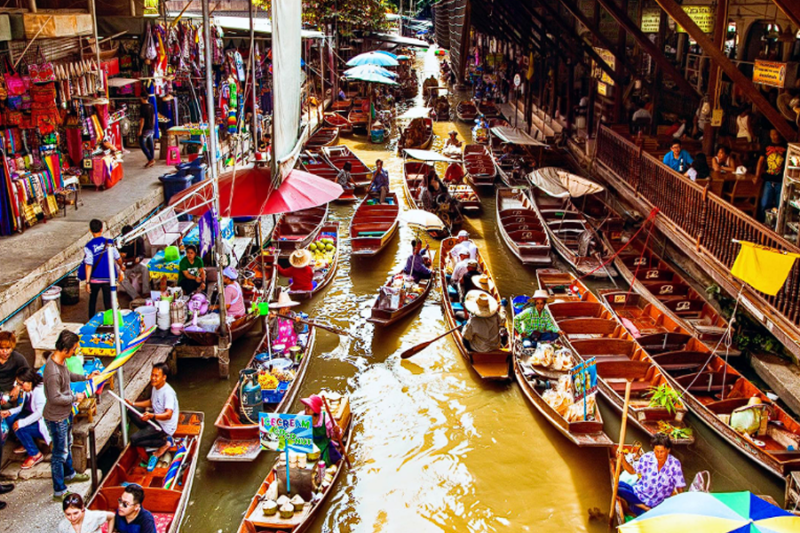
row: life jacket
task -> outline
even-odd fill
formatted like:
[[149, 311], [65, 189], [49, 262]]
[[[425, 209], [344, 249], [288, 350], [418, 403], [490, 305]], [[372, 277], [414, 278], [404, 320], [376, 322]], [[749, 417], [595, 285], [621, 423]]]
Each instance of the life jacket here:
[[[93, 259], [91, 277], [92, 280], [104, 282], [110, 282], [109, 268], [108, 261], [106, 254], [106, 244], [112, 240], [100, 236], [92, 239], [84, 246], [89, 249], [92, 254]], [[81, 281], [86, 281], [85, 262], [81, 266], [78, 270], [78, 276]]]

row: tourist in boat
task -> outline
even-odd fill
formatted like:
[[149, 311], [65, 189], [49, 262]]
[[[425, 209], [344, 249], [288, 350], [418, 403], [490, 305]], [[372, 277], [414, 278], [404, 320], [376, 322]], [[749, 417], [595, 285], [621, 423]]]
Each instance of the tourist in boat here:
[[331, 417], [324, 408], [322, 397], [316, 395], [311, 396], [300, 400], [304, 407], [304, 414], [312, 417], [312, 424], [313, 440], [315, 445], [320, 451], [320, 458], [324, 461], [327, 467], [337, 463], [341, 460], [342, 454], [338, 448], [338, 442], [341, 438], [341, 429]]
[[190, 295], [197, 291], [204, 291], [206, 287], [206, 274], [202, 258], [198, 256], [196, 245], [187, 245], [185, 249], [185, 256], [180, 260], [179, 267], [178, 285], [183, 289], [184, 294]]
[[486, 353], [502, 348], [503, 344], [502, 337], [502, 329], [505, 323], [505, 312], [499, 308], [499, 302], [484, 291], [474, 290], [467, 294], [464, 305], [470, 316], [462, 331], [462, 335], [465, 346], [470, 351]]
[[452, 149], [453, 148], [460, 149], [463, 143], [458, 139], [458, 132], [455, 130], [451, 130], [448, 134], [449, 136], [445, 143], [444, 150]]
[[405, 274], [413, 277], [415, 283], [419, 283], [423, 279], [429, 279], [433, 276], [430, 267], [430, 259], [428, 255], [429, 246], [423, 248], [421, 239], [412, 239], [412, 246], [413, 252], [407, 259], [403, 272]]
[[283, 276], [291, 279], [290, 290], [295, 291], [313, 291], [313, 277], [314, 273], [313, 269], [310, 265], [312, 258], [311, 254], [306, 248], [293, 251], [289, 258], [290, 267], [286, 268], [276, 265], [279, 273]]
[[476, 268], [476, 273], [472, 275], [472, 271], [468, 271], [462, 278], [460, 284], [461, 301], [464, 303], [468, 294], [475, 291], [482, 291], [490, 294], [490, 278], [485, 274], [478, 273]]
[[720, 146], [716, 154], [712, 160], [712, 166], [714, 171], [721, 172], [728, 172], [732, 173], [735, 172], [736, 167], [734, 159], [731, 157], [729, 149], [724, 146]]
[[[246, 311], [242, 289], [238, 281], [238, 272], [232, 267], [228, 266], [223, 271], [224, 296], [226, 307], [227, 317], [235, 320], [245, 315]], [[215, 305], [208, 308], [212, 310], [218, 310], [220, 305]]]
[[681, 140], [676, 139], [672, 142], [670, 151], [663, 157], [663, 163], [675, 171], [680, 173], [684, 173], [692, 163], [693, 159], [689, 153], [686, 150], [682, 149]]
[[457, 244], [450, 250], [451, 257], [454, 261], [458, 259], [461, 250], [468, 250], [471, 259], [476, 259], [478, 250], [476, 245], [469, 239], [469, 232], [466, 230], [460, 230], [457, 236]]
[[339, 172], [336, 179], [337, 183], [343, 188], [345, 193], [352, 193], [356, 186], [355, 182], [352, 177], [351, 170], [352, 172], [352, 164], [348, 161], [344, 163], [343, 168]]
[[478, 268], [478, 263], [476, 260], [470, 259], [469, 254], [466, 250], [461, 250], [459, 257], [459, 261], [454, 265], [450, 281], [452, 286], [456, 288], [460, 287], [460, 283], [464, 276], [476, 272]]
[[64, 519], [59, 523], [57, 533], [100, 533], [105, 525], [108, 532], [113, 531], [113, 523], [115, 518], [115, 514], [111, 512], [86, 509], [83, 499], [80, 494], [74, 493], [70, 493], [65, 498], [62, 504]]
[[[22, 392], [22, 403], [16, 408], [0, 412], [0, 416], [3, 416], [22, 445], [13, 451], [18, 454], [26, 453], [27, 457], [21, 466], [22, 470], [30, 469], [43, 460], [43, 455], [36, 444], [35, 439], [44, 440], [48, 447], [51, 440], [43, 416], [44, 406], [46, 402], [42, 376], [32, 368], [25, 367], [18, 370], [16, 379], [19, 388]], [[8, 421], [13, 419], [13, 423]]]
[[116, 514], [114, 520], [114, 533], [157, 533], [156, 527], [153, 515], [147, 510], [143, 506], [145, 495], [143, 488], [137, 484], [129, 484], [125, 488], [118, 500], [118, 505]]
[[270, 312], [268, 316], [269, 337], [272, 341], [272, 345], [282, 345], [288, 348], [298, 344], [298, 335], [304, 331], [305, 326], [301, 321], [301, 317], [289, 308], [300, 304], [291, 299], [287, 292], [281, 291], [277, 301], [269, 304]]
[[628, 474], [640, 477], [633, 485], [623, 481], [619, 482], [618, 494], [627, 504], [627, 514], [638, 516], [644, 512], [658, 505], [675, 493], [679, 493], [686, 486], [680, 461], [671, 454], [672, 442], [669, 436], [663, 433], [658, 433], [653, 436], [651, 443], [653, 451], [645, 453], [641, 458], [632, 465], [628, 461], [623, 453], [618, 449], [617, 454], [622, 456], [622, 466]]
[[549, 312], [545, 307], [547, 302], [548, 296], [547, 291], [540, 289], [535, 291], [534, 295], [528, 300], [534, 304], [530, 305], [514, 317], [514, 330], [523, 337], [523, 346], [526, 348], [535, 348], [540, 341], [545, 342], [551, 342], [557, 340], [562, 331], [555, 325]]
[[385, 203], [385, 199], [389, 192], [389, 176], [387, 171], [383, 167], [383, 161], [379, 159], [376, 162], [376, 168], [372, 176], [372, 180], [370, 188], [370, 192], [379, 195], [381, 204]]
[[[156, 448], [152, 457], [159, 458], [171, 447], [171, 438], [177, 429], [179, 416], [179, 406], [177, 396], [173, 388], [166, 382], [170, 367], [165, 363], [157, 363], [152, 366], [150, 381], [152, 388], [151, 398], [146, 400], [133, 402], [126, 400], [128, 404], [138, 409], [147, 409], [152, 408], [152, 412], [144, 412], [139, 416], [130, 417], [130, 422], [140, 429], [130, 437], [130, 441], [133, 446], [144, 448]], [[153, 419], [160, 426], [161, 430], [156, 429], [147, 422]]]

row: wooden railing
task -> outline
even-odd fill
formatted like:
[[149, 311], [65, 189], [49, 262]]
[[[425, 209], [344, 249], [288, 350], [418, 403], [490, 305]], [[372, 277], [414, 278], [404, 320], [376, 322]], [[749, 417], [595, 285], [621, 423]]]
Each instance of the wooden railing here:
[[[629, 140], [606, 127], [601, 125], [597, 139], [596, 160], [650, 204], [660, 210], [659, 215], [667, 218], [673, 227], [695, 243], [696, 247], [729, 271], [741, 247], [732, 240], [745, 240], [777, 249], [800, 253], [800, 249], [721, 198], [664, 165], [661, 161], [643, 151]], [[752, 291], [763, 304], [795, 326], [800, 325], [800, 262], [796, 262], [784, 286], [775, 297]]]

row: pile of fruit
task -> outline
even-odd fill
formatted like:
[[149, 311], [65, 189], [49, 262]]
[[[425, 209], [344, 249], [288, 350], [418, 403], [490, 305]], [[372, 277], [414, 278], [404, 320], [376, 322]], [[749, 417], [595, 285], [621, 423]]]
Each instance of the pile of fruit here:
[[278, 388], [279, 381], [277, 377], [263, 371], [259, 372], [259, 376], [258, 378], [259, 384], [262, 390], [274, 390]]
[[290, 370], [282, 370], [273, 367], [271, 370], [271, 375], [280, 382], [290, 382], [294, 380], [295, 375], [294, 371]]
[[328, 268], [333, 261], [336, 251], [335, 240], [332, 238], [324, 237], [317, 240], [309, 245], [309, 250], [312, 254], [314, 259], [314, 267], [316, 270]]

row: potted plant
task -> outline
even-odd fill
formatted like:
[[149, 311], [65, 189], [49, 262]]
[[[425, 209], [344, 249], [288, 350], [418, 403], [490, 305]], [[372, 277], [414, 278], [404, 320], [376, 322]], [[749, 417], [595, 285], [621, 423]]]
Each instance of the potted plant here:
[[681, 400], [680, 394], [667, 384], [663, 383], [657, 387], [652, 387], [645, 395], [650, 397], [649, 407], [659, 407], [667, 410], [668, 413], [675, 416], [676, 421], [681, 421], [684, 414], [683, 404]]

